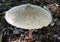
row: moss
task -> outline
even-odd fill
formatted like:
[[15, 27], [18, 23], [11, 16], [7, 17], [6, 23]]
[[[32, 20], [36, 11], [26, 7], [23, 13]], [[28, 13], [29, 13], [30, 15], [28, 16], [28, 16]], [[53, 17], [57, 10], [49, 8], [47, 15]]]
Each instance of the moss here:
[[2, 42], [2, 40], [0, 40], [0, 42]]

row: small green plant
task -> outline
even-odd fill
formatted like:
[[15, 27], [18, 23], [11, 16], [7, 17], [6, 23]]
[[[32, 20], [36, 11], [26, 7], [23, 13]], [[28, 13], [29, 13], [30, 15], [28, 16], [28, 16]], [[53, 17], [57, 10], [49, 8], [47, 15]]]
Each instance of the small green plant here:
[[3, 4], [6, 6], [8, 6], [12, 4], [11, 2], [8, 2]]

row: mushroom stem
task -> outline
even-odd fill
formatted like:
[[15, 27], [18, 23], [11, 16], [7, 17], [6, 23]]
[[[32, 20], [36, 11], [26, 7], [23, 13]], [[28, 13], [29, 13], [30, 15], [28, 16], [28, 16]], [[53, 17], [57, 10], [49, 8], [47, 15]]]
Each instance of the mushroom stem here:
[[29, 29], [29, 42], [33, 41], [32, 40], [32, 29]]

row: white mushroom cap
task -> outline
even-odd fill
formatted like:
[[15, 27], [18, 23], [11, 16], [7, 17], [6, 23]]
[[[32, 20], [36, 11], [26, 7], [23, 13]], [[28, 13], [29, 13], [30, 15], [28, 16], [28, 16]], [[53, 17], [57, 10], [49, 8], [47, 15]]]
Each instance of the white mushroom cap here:
[[14, 7], [6, 12], [5, 17], [6, 21], [11, 24], [17, 27], [25, 29], [37, 29], [47, 26], [51, 23], [52, 20], [51, 13], [42, 8], [42, 7], [34, 5], [29, 4], [26, 4], [22, 5]]

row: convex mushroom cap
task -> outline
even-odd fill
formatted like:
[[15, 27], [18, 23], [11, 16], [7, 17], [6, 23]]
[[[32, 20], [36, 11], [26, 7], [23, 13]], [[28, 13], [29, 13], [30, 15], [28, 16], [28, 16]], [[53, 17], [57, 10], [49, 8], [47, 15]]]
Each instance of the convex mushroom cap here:
[[6, 12], [5, 17], [6, 21], [11, 24], [19, 28], [28, 29], [37, 29], [48, 26], [51, 22], [52, 20], [52, 18], [51, 13], [39, 6], [34, 5], [30, 4], [26, 4], [22, 5], [14, 7]]

